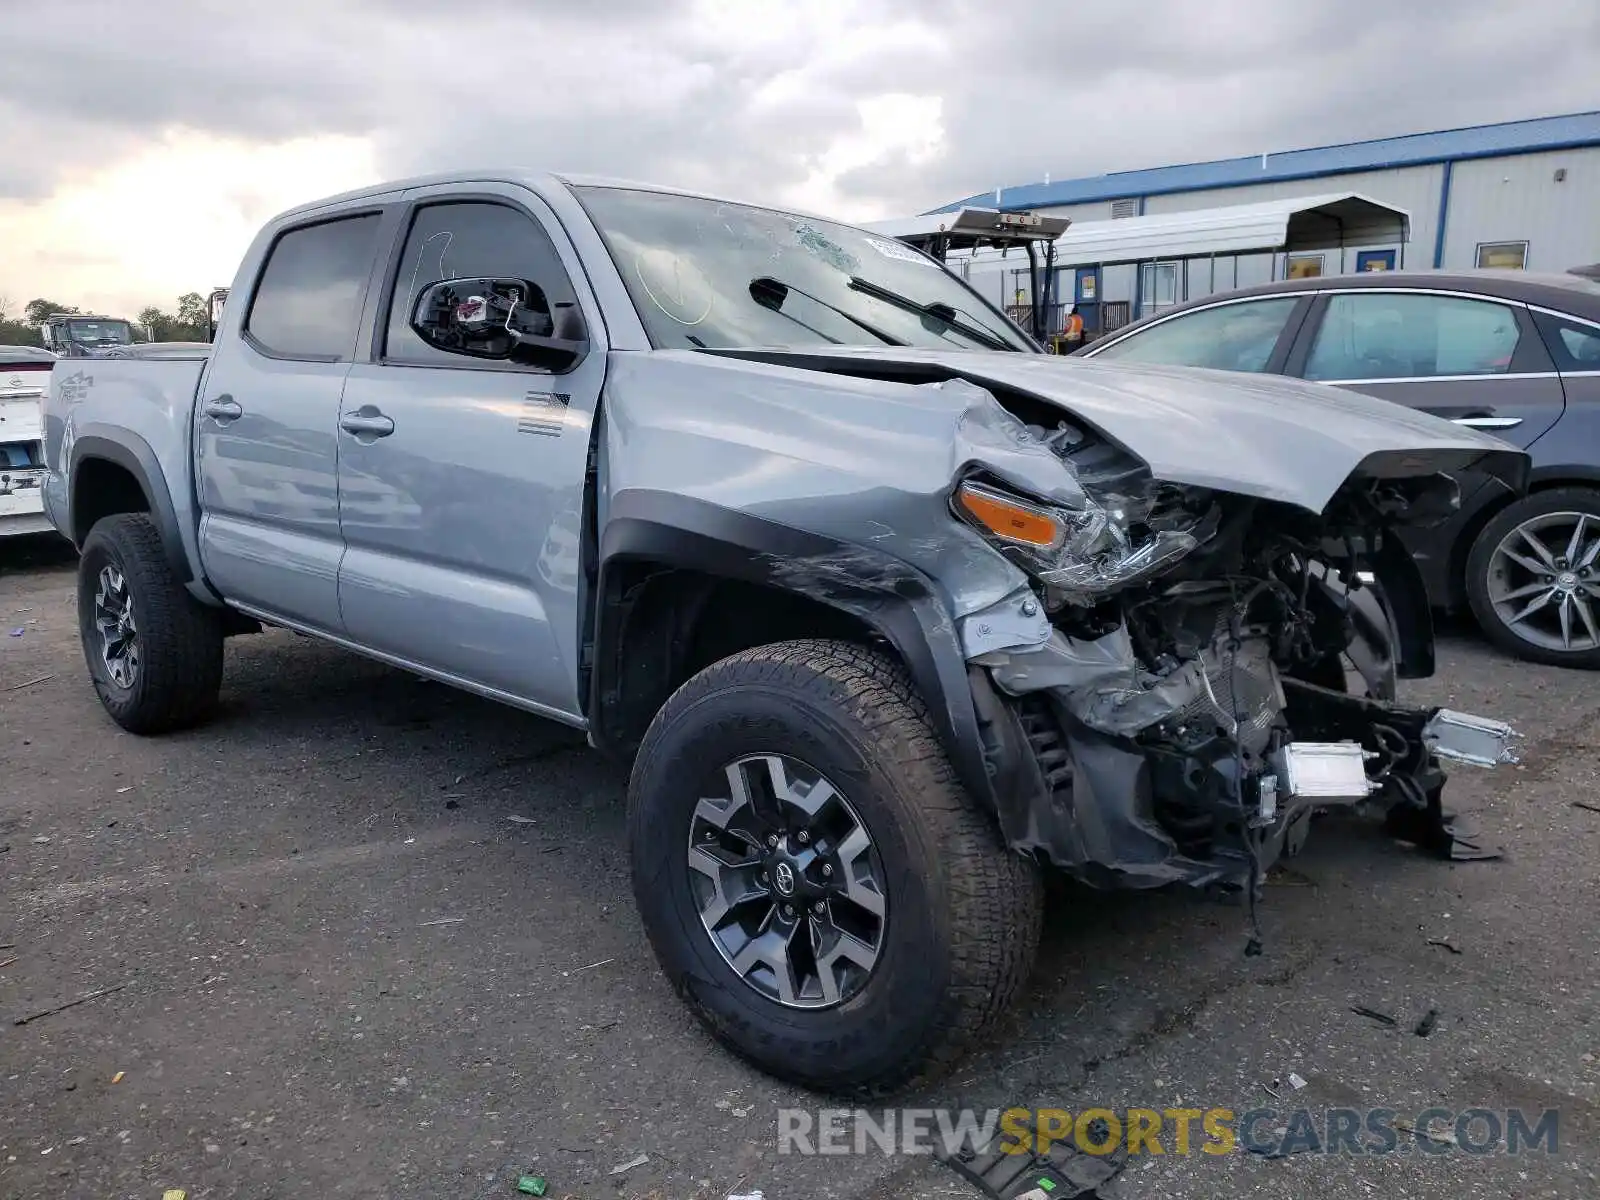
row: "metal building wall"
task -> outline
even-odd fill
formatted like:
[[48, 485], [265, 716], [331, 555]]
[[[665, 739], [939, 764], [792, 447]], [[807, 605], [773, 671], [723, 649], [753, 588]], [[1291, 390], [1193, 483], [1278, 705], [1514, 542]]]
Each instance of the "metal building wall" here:
[[[1527, 269], [1559, 272], [1600, 260], [1600, 146], [1580, 149], [1460, 162], [1452, 167], [1442, 266], [1448, 269], [1469, 269], [1476, 265], [1476, 248], [1482, 242], [1528, 241]], [[1554, 179], [1558, 170], [1565, 170], [1564, 181]]]

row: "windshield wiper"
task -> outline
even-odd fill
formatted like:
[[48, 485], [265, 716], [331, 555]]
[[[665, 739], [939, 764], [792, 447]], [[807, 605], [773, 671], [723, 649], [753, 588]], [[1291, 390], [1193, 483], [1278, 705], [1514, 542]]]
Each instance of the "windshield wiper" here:
[[839, 340], [817, 330], [793, 314], [783, 311], [782, 304], [789, 294], [797, 294], [844, 318], [886, 344], [896, 346], [904, 346], [908, 344], [850, 312], [791, 285], [771, 277], [756, 277], [749, 285], [750, 295], [758, 304], [791, 319], [834, 344], [840, 344]]
[[917, 314], [933, 318], [946, 326], [991, 349], [1003, 351], [1013, 351], [1017, 349], [993, 333], [974, 324], [959, 319], [960, 315], [970, 316], [948, 304], [940, 302], [923, 303], [858, 276], [851, 276], [848, 285], [854, 290]]

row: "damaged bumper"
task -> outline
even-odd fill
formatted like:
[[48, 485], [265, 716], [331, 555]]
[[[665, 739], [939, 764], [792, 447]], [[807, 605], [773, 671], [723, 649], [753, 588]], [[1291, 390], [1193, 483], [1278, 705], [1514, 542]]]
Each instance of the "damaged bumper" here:
[[[1126, 627], [1120, 624], [1096, 640], [1073, 639], [1056, 629], [1001, 650], [991, 645], [1004, 628], [1020, 634], [1021, 624], [1002, 625], [991, 612], [972, 619], [964, 634], [988, 627], [990, 644], [969, 636], [971, 676], [1003, 830], [1011, 845], [1100, 888], [1150, 888], [1176, 883], [1240, 888], [1304, 844], [1314, 812], [1338, 808], [1361, 809], [1383, 815], [1390, 833], [1448, 857], [1484, 857], [1452, 828], [1441, 805], [1445, 762], [1491, 767], [1516, 762], [1516, 732], [1503, 722], [1448, 710], [1407, 706], [1280, 676], [1265, 636], [1221, 636], [1190, 659], [1158, 674], [1139, 662]], [[1368, 659], [1383, 661], [1381, 646]]]

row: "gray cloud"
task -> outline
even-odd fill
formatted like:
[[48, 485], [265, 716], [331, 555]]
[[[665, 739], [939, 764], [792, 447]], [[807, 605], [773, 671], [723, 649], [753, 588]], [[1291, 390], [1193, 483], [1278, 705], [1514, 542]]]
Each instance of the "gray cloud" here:
[[[794, 5], [725, 5], [726, 19], [707, 20], [690, 0], [548, 0], [457, 8], [426, 0], [277, 0], [268, 6], [216, 0], [143, 0], [133, 20], [126, 0], [58, 0], [11, 24], [0, 82], [0, 198], [38, 199], [66, 176], [127, 152], [173, 125], [262, 140], [327, 133], [372, 136], [384, 172], [399, 175], [476, 163], [507, 162], [641, 178], [765, 199], [806, 178], [829, 145], [858, 127], [857, 101], [893, 91], [941, 97], [945, 151], [928, 162], [897, 153], [842, 178], [845, 195], [893, 211], [914, 211], [995, 186], [1271, 150], [1591, 107], [1600, 47], [1600, 10], [1592, 0], [1461, 0], [1447, 7], [1372, 0], [1236, 0], [1212, 7], [1171, 0], [1109, 6], [1036, 3], [997, 11], [991, 0], [855, 0], [845, 29], [793, 18]], [[899, 23], [894, 37], [865, 37], [862, 29]]]

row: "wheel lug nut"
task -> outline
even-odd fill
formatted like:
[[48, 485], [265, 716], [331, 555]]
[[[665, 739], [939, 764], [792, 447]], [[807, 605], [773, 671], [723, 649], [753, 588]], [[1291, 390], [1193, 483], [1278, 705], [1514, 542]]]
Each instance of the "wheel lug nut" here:
[[793, 905], [789, 904], [785, 904], [783, 907], [783, 912], [784, 916], [793, 918], [796, 914], [796, 911]]
[[831, 864], [825, 863], [821, 867], [821, 872], [824, 877], [831, 877], [833, 873], [833, 868]]
[[820, 900], [812, 905], [812, 912], [817, 915], [822, 915], [825, 910], [825, 905]]
[[762, 884], [766, 884], [770, 881], [767, 872], [763, 871], [758, 874], [758, 881]]
[[810, 836], [807, 830], [800, 830], [797, 835], [797, 839], [802, 845], [810, 843]]
[[768, 847], [776, 847], [778, 843], [778, 838], [776, 834], [769, 834], [767, 840]]

